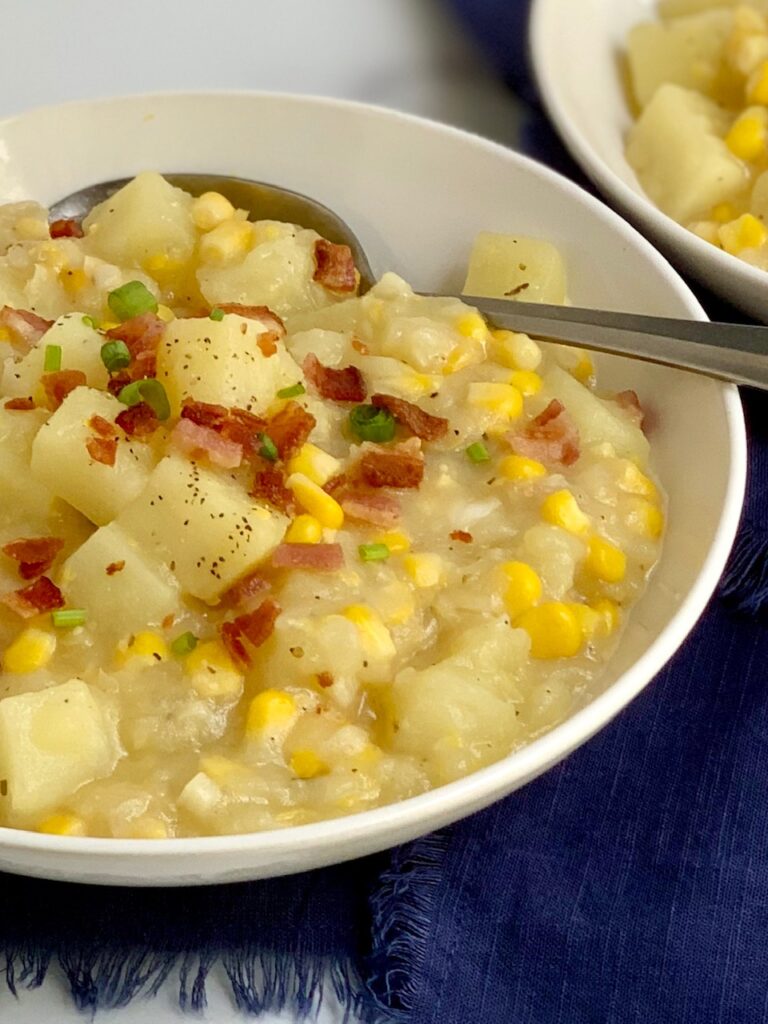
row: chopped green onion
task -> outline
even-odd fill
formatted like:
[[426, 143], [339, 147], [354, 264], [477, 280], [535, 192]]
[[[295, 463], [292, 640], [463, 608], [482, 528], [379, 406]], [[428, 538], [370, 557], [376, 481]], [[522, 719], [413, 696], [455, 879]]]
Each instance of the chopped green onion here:
[[225, 315], [224, 311], [217, 307], [216, 307], [211, 310], [209, 315], [209, 319], [216, 321], [222, 321]]
[[55, 372], [61, 370], [62, 356], [62, 349], [60, 345], [49, 344], [45, 346], [44, 355], [44, 372]]
[[109, 293], [107, 299], [110, 310], [121, 322], [147, 312], [157, 312], [158, 306], [157, 300], [141, 281], [131, 281]]
[[179, 656], [183, 656], [194, 650], [198, 643], [198, 637], [194, 635], [191, 631], [187, 631], [173, 640], [170, 647], [173, 654]]
[[97, 325], [95, 320], [91, 317], [87, 315], [83, 315], [82, 320], [83, 324], [89, 328], [96, 329]]
[[389, 410], [367, 404], [357, 406], [350, 411], [349, 422], [353, 433], [362, 440], [375, 442], [390, 441], [395, 435], [395, 420]]
[[149, 405], [160, 420], [166, 420], [171, 414], [170, 404], [165, 389], [160, 381], [154, 378], [145, 378], [131, 383], [123, 387], [117, 396], [120, 402], [129, 407], [145, 402]]
[[466, 454], [473, 463], [480, 463], [490, 460], [490, 455], [485, 445], [481, 442], [475, 442], [466, 448]]
[[109, 372], [114, 372], [129, 366], [131, 361], [131, 354], [125, 342], [121, 340], [113, 340], [105, 343], [101, 348], [101, 357], [102, 361]]
[[272, 462], [277, 461], [279, 454], [277, 447], [271, 438], [266, 434], [261, 434], [261, 446], [259, 449], [259, 454], [264, 458]]
[[295, 397], [303, 394], [307, 391], [301, 382], [298, 382], [291, 386], [278, 390], [277, 397], [281, 399], [285, 399]]
[[361, 560], [365, 562], [385, 560], [389, 557], [391, 553], [389, 547], [383, 543], [360, 544], [358, 549]]
[[59, 609], [51, 612], [51, 616], [54, 627], [69, 629], [83, 625], [86, 620], [86, 611], [83, 609]]

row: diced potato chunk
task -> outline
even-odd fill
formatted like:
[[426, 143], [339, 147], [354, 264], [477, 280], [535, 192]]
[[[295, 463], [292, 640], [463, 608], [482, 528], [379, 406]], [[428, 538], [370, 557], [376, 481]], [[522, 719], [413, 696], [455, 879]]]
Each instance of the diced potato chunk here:
[[708, 98], [676, 85], [668, 84], [660, 87], [630, 132], [626, 158], [635, 171], [643, 188], [654, 203], [676, 220], [685, 223], [705, 217], [714, 206], [734, 198], [747, 184], [746, 166], [728, 150], [723, 138], [732, 118]]
[[255, 503], [236, 482], [219, 476], [181, 457], [171, 456], [159, 462], [145, 490], [119, 517], [119, 525], [143, 544], [174, 565], [174, 571], [184, 590], [203, 600], [213, 602], [240, 577], [251, 571], [266, 558], [282, 539], [288, 522], [287, 517]]
[[0, 701], [0, 776], [7, 780], [10, 806], [14, 814], [25, 815], [38, 814], [54, 806], [84, 784], [110, 774], [121, 754], [114, 722], [86, 683], [77, 678], [41, 691], [12, 696]]
[[49, 489], [30, 477], [29, 463], [33, 439], [46, 418], [43, 410], [15, 411], [6, 410], [0, 406], [0, 494], [2, 498], [0, 505], [0, 523], [4, 518], [4, 514], [16, 519], [21, 511], [34, 509], [47, 514], [54, 496]]
[[70, 393], [59, 408], [39, 431], [32, 447], [31, 469], [33, 477], [69, 503], [98, 525], [107, 523], [142, 490], [148, 479], [155, 458], [147, 444], [130, 441], [117, 426], [114, 433], [119, 437], [115, 464], [110, 466], [94, 461], [87, 450], [87, 443], [94, 435], [88, 423], [95, 414], [111, 422], [124, 407], [111, 394], [80, 386]]
[[71, 313], [63, 316], [47, 331], [38, 344], [19, 362], [7, 361], [0, 386], [1, 391], [9, 396], [34, 396], [39, 389], [41, 376], [44, 372], [45, 349], [49, 344], [61, 347], [61, 370], [79, 370], [85, 373], [87, 384], [93, 388], [105, 389], [109, 376], [100, 355], [103, 338], [98, 332], [85, 323], [81, 314]]
[[89, 625], [94, 624], [104, 635], [121, 636], [161, 624], [165, 616], [179, 612], [179, 586], [169, 569], [144, 549], [115, 522], [95, 531], [69, 558], [63, 566], [61, 581], [62, 589], [68, 605], [86, 610]]
[[87, 250], [112, 263], [142, 267], [159, 255], [168, 260], [183, 262], [191, 256], [197, 235], [191, 218], [192, 197], [181, 190], [173, 187], [159, 174], [152, 172], [140, 174], [107, 200], [95, 207], [82, 223], [87, 235]]
[[560, 253], [551, 243], [533, 238], [481, 231], [476, 237], [470, 256], [467, 275], [463, 289], [464, 294], [482, 297], [515, 298], [525, 301], [561, 304], [565, 301], [566, 288], [564, 264]]
[[178, 411], [186, 397], [230, 407], [235, 406], [257, 413], [263, 412], [274, 399], [277, 391], [302, 379], [302, 371], [280, 343], [273, 355], [265, 356], [258, 347], [259, 335], [270, 328], [270, 323], [229, 314], [220, 321], [195, 318], [176, 320], [170, 324], [158, 349], [157, 375], [165, 387], [174, 410]]

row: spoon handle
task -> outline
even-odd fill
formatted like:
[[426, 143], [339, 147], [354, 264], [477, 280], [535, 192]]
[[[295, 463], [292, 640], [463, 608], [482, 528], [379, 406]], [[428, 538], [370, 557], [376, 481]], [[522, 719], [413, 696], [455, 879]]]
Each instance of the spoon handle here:
[[462, 301], [477, 308], [493, 326], [527, 333], [535, 336], [702, 373], [722, 380], [768, 389], [768, 326], [683, 320], [544, 304], [492, 299], [461, 295]]

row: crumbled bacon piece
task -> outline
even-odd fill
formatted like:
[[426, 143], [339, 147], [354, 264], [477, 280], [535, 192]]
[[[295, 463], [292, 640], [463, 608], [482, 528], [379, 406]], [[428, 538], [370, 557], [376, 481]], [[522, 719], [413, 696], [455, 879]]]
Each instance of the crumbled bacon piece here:
[[414, 404], [394, 396], [383, 394], [374, 394], [370, 400], [374, 406], [387, 409], [394, 417], [400, 423], [414, 435], [424, 441], [432, 441], [440, 439], [446, 434], [449, 424], [447, 419], [435, 416], [426, 412]]
[[318, 686], [322, 688], [328, 688], [332, 686], [334, 682], [334, 677], [330, 672], [325, 671], [318, 673], [316, 677]]
[[357, 471], [362, 479], [367, 485], [375, 488], [390, 487], [407, 489], [420, 487], [424, 474], [424, 457], [418, 439], [413, 438], [408, 442], [388, 449], [375, 445], [363, 445], [363, 453], [357, 467]]
[[190, 420], [197, 425], [217, 430], [227, 419], [229, 412], [227, 408], [217, 404], [201, 402], [189, 398], [185, 398], [182, 405], [181, 418]]
[[644, 411], [637, 394], [634, 390], [625, 390], [614, 395], [613, 401], [622, 409], [628, 412], [639, 427], [643, 430], [645, 423], [645, 416]]
[[522, 432], [508, 435], [508, 439], [516, 452], [530, 458], [545, 462], [556, 462], [568, 466], [576, 462], [580, 454], [578, 429], [558, 399], [553, 399], [544, 410], [527, 425]]
[[265, 420], [246, 410], [234, 407], [228, 411], [228, 418], [218, 427], [223, 436], [234, 442], [241, 444], [245, 452], [252, 455], [258, 451], [262, 443], [262, 434], [267, 430], [267, 424]]
[[78, 220], [70, 218], [65, 219], [59, 219], [50, 223], [49, 228], [50, 238], [56, 238], [65, 237], [82, 238], [84, 234], [81, 224]]
[[467, 544], [473, 542], [473, 535], [467, 531], [461, 530], [455, 530], [450, 533], [450, 539]]
[[284, 321], [266, 305], [249, 306], [236, 303], [227, 303], [219, 304], [215, 307], [223, 312], [239, 315], [245, 318], [260, 320], [265, 326], [266, 330], [275, 332], [280, 339], [286, 332]]
[[242, 461], [243, 449], [241, 444], [229, 440], [212, 428], [198, 425], [188, 418], [181, 418], [170, 433], [170, 442], [180, 451], [192, 459], [203, 454], [214, 464], [226, 469], [238, 468]]
[[126, 564], [125, 560], [119, 560], [109, 564], [106, 568], [106, 574], [111, 577], [124, 569]]
[[310, 435], [316, 424], [316, 418], [296, 401], [289, 401], [284, 408], [270, 418], [266, 426], [266, 432], [269, 437], [273, 441], [281, 459], [286, 460], [290, 458], [299, 451]]
[[0, 596], [0, 601], [23, 618], [30, 618], [40, 613], [63, 607], [64, 599], [58, 587], [47, 576], [42, 576], [32, 584], [19, 590]]
[[93, 437], [86, 440], [86, 448], [92, 460], [109, 467], [113, 467], [115, 465], [117, 450], [117, 438], [113, 437], [111, 438]]
[[373, 493], [352, 490], [341, 498], [340, 504], [347, 517], [382, 527], [391, 527], [399, 521], [401, 514], [401, 508], [398, 500], [395, 496], [381, 492]]
[[143, 437], [151, 435], [160, 426], [160, 421], [151, 406], [144, 402], [140, 402], [121, 411], [116, 417], [115, 422], [124, 432], [128, 437]]
[[91, 430], [100, 437], [113, 437], [115, 433], [114, 425], [103, 417], [99, 415], [93, 415], [90, 419], [88, 423]]
[[45, 319], [28, 310], [19, 310], [5, 305], [0, 311], [0, 327], [6, 328], [10, 332], [12, 342], [17, 349], [25, 353], [31, 350], [52, 325], [54, 321]]
[[286, 487], [283, 471], [265, 460], [259, 458], [259, 464], [255, 474], [254, 482], [249, 495], [260, 501], [265, 501], [284, 513], [291, 515], [296, 512], [296, 502], [292, 491]]
[[262, 595], [271, 587], [270, 582], [258, 573], [254, 572], [241, 579], [226, 591], [222, 599], [223, 603], [230, 607], [247, 607], [253, 600]]
[[280, 337], [276, 331], [264, 331], [259, 335], [256, 341], [258, 347], [262, 354], [267, 358], [276, 354], [277, 350], [277, 342]]
[[127, 320], [106, 332], [106, 337], [115, 340], [122, 340], [128, 348], [132, 358], [132, 362], [126, 373], [129, 381], [155, 376], [156, 370], [156, 357], [157, 347], [165, 329], [165, 324], [155, 313], [147, 312]]
[[20, 397], [18, 398], [10, 399], [4, 403], [4, 408], [13, 411], [29, 411], [35, 409], [35, 404], [32, 397]]
[[41, 382], [50, 408], [55, 411], [63, 402], [69, 393], [78, 387], [83, 386], [88, 382], [85, 373], [79, 370], [60, 370], [41, 375]]
[[223, 643], [233, 657], [247, 668], [253, 662], [249, 647], [258, 648], [271, 636], [277, 618], [281, 611], [280, 606], [270, 598], [266, 598], [255, 610], [220, 625], [219, 629]]
[[329, 543], [307, 544], [283, 542], [272, 552], [271, 563], [274, 568], [301, 569], [319, 571], [335, 571], [341, 569], [344, 565], [343, 549], [336, 543]]
[[357, 276], [352, 251], [348, 245], [331, 243], [324, 239], [320, 239], [315, 242], [314, 253], [316, 268], [313, 275], [313, 279], [329, 290], [343, 293], [354, 292], [357, 286]]
[[306, 376], [322, 398], [342, 402], [362, 402], [366, 396], [366, 389], [361, 372], [354, 366], [349, 366], [339, 369], [324, 366], [312, 352], [306, 356], [303, 365], [303, 369]]
[[19, 575], [24, 579], [33, 579], [45, 573], [51, 566], [56, 556], [64, 545], [64, 540], [56, 537], [41, 537], [39, 538], [20, 538], [4, 545], [1, 550], [6, 556], [19, 563]]

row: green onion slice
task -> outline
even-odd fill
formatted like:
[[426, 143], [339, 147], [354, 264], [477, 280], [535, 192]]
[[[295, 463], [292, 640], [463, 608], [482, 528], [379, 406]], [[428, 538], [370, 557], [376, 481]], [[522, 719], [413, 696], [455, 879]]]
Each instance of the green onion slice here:
[[121, 340], [112, 340], [105, 343], [100, 349], [102, 361], [109, 372], [114, 372], [129, 366], [132, 358], [129, 350], [126, 344]]
[[222, 321], [225, 315], [224, 311], [217, 307], [216, 307], [211, 310], [209, 315], [209, 319], [213, 321]]
[[350, 411], [349, 422], [353, 433], [361, 440], [375, 442], [382, 442], [391, 440], [395, 433], [395, 420], [389, 410], [368, 404], [357, 406]]
[[44, 355], [44, 372], [55, 372], [61, 370], [62, 358], [62, 349], [60, 345], [49, 344], [45, 346]]
[[69, 629], [83, 625], [86, 620], [86, 611], [83, 609], [75, 609], [65, 608], [51, 611], [51, 616], [54, 627]]
[[485, 445], [481, 442], [476, 442], [466, 447], [466, 454], [473, 463], [478, 463], [485, 462], [490, 460], [490, 455]]
[[264, 458], [273, 462], [277, 461], [279, 454], [278, 450], [274, 442], [268, 435], [263, 433], [261, 436], [261, 446], [259, 449], [259, 454]]
[[165, 389], [161, 382], [154, 378], [147, 378], [132, 382], [121, 389], [117, 396], [120, 402], [129, 407], [145, 402], [152, 408], [159, 420], [164, 420], [169, 418], [171, 412], [170, 405]]
[[359, 545], [358, 549], [361, 560], [367, 562], [385, 560], [389, 557], [391, 553], [389, 547], [383, 543], [371, 543]]
[[157, 312], [158, 306], [157, 300], [141, 281], [131, 281], [109, 293], [107, 299], [110, 310], [121, 322], [147, 312]]
[[174, 639], [170, 646], [172, 653], [178, 656], [183, 656], [194, 650], [198, 643], [198, 637], [189, 630]]
[[285, 399], [294, 397], [305, 394], [306, 390], [304, 386], [300, 381], [295, 384], [277, 391], [277, 397], [281, 399]]

